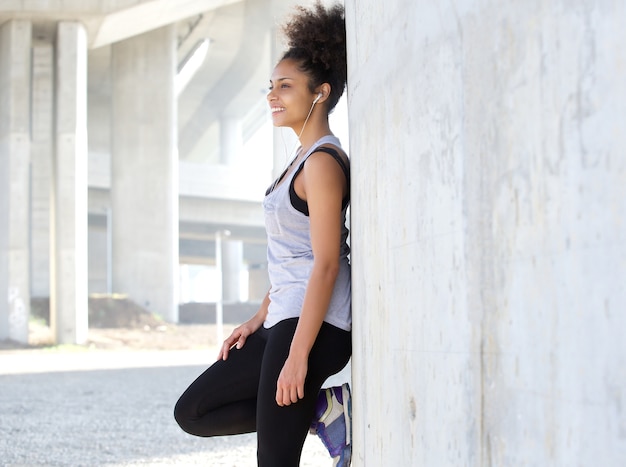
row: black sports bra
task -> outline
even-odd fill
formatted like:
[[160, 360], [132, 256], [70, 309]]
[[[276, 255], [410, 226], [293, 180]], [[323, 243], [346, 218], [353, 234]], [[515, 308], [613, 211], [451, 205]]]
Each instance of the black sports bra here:
[[[350, 174], [348, 166], [335, 149], [327, 147], [321, 146], [314, 150], [311, 154], [318, 152], [324, 152], [332, 156], [338, 163], [342, 169], [346, 178], [348, 186], [348, 193], [342, 201], [342, 209], [345, 209], [349, 203], [350, 199]], [[309, 217], [308, 203], [299, 197], [295, 191], [294, 184], [299, 173], [303, 170], [306, 159], [300, 165], [292, 177], [289, 187], [289, 194], [291, 203], [294, 208], [305, 215]]]

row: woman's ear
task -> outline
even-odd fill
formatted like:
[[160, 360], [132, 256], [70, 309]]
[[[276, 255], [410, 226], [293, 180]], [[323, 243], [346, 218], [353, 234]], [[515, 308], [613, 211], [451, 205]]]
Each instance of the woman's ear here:
[[329, 83], [322, 83], [317, 90], [316, 103], [321, 103], [327, 100], [330, 95], [331, 89], [331, 87]]

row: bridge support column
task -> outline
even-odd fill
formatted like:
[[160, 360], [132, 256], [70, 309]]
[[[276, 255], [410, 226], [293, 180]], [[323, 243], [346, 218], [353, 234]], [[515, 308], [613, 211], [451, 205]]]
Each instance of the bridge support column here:
[[56, 92], [56, 155], [54, 163], [52, 198], [52, 236], [50, 322], [57, 343], [83, 343], [87, 340], [88, 320], [87, 277], [87, 117], [87, 42], [85, 29], [79, 22], [60, 22], [57, 29]]
[[51, 239], [51, 196], [55, 141], [54, 136], [54, 92], [55, 58], [54, 45], [50, 42], [39, 42], [33, 44], [32, 53], [32, 88], [31, 151], [31, 185], [30, 189], [31, 203], [31, 245], [30, 249], [31, 291], [32, 297], [50, 298]]
[[112, 171], [111, 190], [113, 250], [112, 254], [113, 292], [126, 293], [133, 300], [170, 322], [178, 322], [178, 178], [176, 104], [174, 84], [176, 64], [175, 33], [174, 26], [170, 25], [112, 45]]
[[239, 156], [243, 145], [242, 129], [240, 119], [233, 117], [229, 117], [223, 116], [220, 120], [220, 162], [225, 165], [233, 165]]
[[249, 275], [248, 294], [249, 294], [248, 298], [249, 302], [262, 301], [270, 288], [270, 284], [267, 272], [266, 264], [261, 265], [255, 265], [248, 270]]
[[223, 300], [227, 303], [240, 302], [240, 295], [241, 273], [243, 266], [243, 242], [238, 240], [226, 240], [221, 242], [221, 252], [222, 256], [221, 261], [222, 289]]
[[28, 342], [28, 320], [30, 308], [29, 273], [29, 226], [28, 217], [29, 197], [30, 129], [29, 125], [30, 97], [29, 87], [30, 71], [31, 22], [27, 21], [10, 21], [0, 26], [0, 339], [8, 338], [24, 343]]

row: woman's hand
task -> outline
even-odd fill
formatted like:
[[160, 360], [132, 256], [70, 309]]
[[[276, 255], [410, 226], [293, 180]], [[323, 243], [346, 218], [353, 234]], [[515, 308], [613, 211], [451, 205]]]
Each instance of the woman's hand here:
[[270, 302], [268, 291], [259, 309], [255, 315], [247, 321], [233, 330], [230, 336], [223, 343], [217, 358], [219, 360], [227, 360], [230, 351], [235, 347], [240, 350], [245, 344], [247, 338], [259, 329], [265, 320]]
[[261, 326], [253, 318], [234, 329], [230, 336], [225, 340], [218, 355], [218, 360], [227, 360], [230, 351], [235, 347], [240, 350], [245, 344], [247, 338], [257, 330]]
[[308, 368], [308, 357], [295, 357], [290, 354], [285, 363], [278, 378], [277, 382], [276, 401], [279, 406], [287, 406], [298, 401], [304, 397], [304, 384]]

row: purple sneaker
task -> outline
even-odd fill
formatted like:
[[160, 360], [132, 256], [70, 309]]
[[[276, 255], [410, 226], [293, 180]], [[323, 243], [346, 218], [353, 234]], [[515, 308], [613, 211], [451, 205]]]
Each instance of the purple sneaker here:
[[311, 425], [310, 433], [318, 435], [334, 460], [333, 467], [348, 467], [351, 462], [351, 394], [349, 384], [345, 383], [340, 387], [334, 387], [320, 390], [317, 400], [314, 419]]

